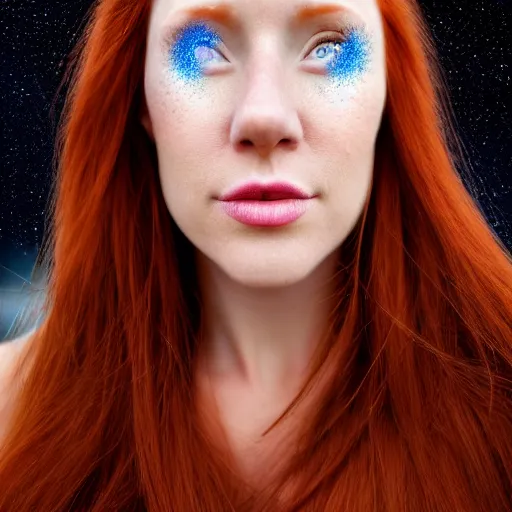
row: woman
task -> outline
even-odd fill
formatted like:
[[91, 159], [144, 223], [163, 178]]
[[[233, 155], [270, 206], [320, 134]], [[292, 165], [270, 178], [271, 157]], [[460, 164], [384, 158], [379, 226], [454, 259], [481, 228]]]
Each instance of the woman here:
[[20, 385], [0, 456], [0, 511], [275, 511], [506, 511], [512, 508], [512, 326], [512, 261], [491, 231], [455, 170], [456, 143], [429, 34], [413, 0], [338, 1], [332, 4], [236, 0], [230, 5], [203, 6], [184, 0], [100, 0], [86, 31], [61, 130], [52, 249], [43, 262], [49, 278], [42, 325], [32, 335], [15, 373]]

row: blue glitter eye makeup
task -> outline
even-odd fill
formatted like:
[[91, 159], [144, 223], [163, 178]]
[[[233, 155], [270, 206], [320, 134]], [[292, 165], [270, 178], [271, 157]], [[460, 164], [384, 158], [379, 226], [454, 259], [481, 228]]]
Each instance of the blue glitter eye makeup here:
[[[320, 39], [310, 53], [314, 55], [314, 63], [325, 63], [326, 76], [336, 85], [349, 83], [360, 76], [367, 68], [370, 55], [370, 39], [363, 29], [352, 25], [348, 30], [340, 28], [339, 36], [329, 35]], [[225, 60], [218, 48], [222, 40], [218, 33], [209, 25], [201, 21], [195, 21], [188, 24], [179, 31], [172, 42], [168, 41], [171, 46], [169, 53], [169, 63], [172, 70], [178, 78], [190, 83], [197, 82], [204, 76], [205, 65]]]
[[350, 30], [347, 38], [342, 42], [337, 41], [329, 46], [331, 53], [331, 57], [327, 59], [326, 69], [329, 77], [332, 81], [344, 83], [348, 83], [356, 79], [365, 72], [368, 66], [370, 54], [370, 40], [366, 33], [360, 29], [356, 28]]
[[169, 60], [174, 72], [182, 79], [188, 81], [196, 81], [203, 76], [202, 64], [203, 60], [207, 60], [212, 54], [221, 41], [220, 36], [210, 27], [204, 23], [200, 22], [196, 22], [188, 25], [180, 31], [170, 51]]

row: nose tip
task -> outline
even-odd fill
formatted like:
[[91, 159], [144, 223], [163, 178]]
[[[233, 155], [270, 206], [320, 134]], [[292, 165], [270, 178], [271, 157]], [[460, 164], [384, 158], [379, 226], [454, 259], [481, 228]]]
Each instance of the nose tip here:
[[236, 145], [242, 148], [248, 148], [253, 147], [260, 153], [269, 152], [278, 146], [289, 149], [297, 145], [300, 137], [300, 127], [297, 128], [293, 114], [271, 112], [265, 113], [260, 109], [252, 111], [246, 111], [243, 116], [239, 121], [238, 128], [235, 124], [232, 134], [232, 142]]
[[278, 146], [288, 149], [295, 147], [302, 136], [302, 129], [297, 112], [290, 104], [285, 97], [281, 85], [270, 82], [267, 75], [265, 80], [257, 78], [252, 80], [250, 88], [244, 100], [238, 107], [235, 112], [231, 128], [231, 143], [240, 149], [248, 149], [252, 147], [261, 154], [268, 153]]
[[244, 147], [249, 147], [254, 146], [255, 148], [262, 149], [266, 148], [271, 149], [278, 145], [286, 146], [290, 146], [297, 143], [297, 140], [291, 135], [282, 135], [286, 131], [281, 127], [277, 126], [271, 121], [264, 121], [261, 123], [254, 123], [253, 126], [247, 128], [245, 132], [245, 137], [240, 140], [239, 144]]

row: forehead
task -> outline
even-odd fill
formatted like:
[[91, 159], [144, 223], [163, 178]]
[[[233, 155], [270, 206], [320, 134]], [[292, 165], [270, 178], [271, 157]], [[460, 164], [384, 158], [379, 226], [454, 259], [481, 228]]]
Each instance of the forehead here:
[[345, 15], [358, 21], [373, 26], [379, 25], [380, 19], [380, 12], [377, 0], [318, 0], [314, 1], [296, 0], [160, 0], [154, 0], [152, 11], [153, 24], [162, 25], [168, 19], [188, 16], [192, 13], [196, 15], [207, 14], [213, 14], [222, 18], [228, 24], [239, 24], [245, 26], [270, 25], [295, 24], [304, 24], [311, 20], [327, 16]]

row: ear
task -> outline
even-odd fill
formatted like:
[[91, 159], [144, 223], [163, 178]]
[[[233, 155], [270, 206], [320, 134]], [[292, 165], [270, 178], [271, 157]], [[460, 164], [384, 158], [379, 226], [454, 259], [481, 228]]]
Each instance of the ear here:
[[139, 119], [142, 125], [146, 131], [149, 137], [154, 141], [154, 136], [153, 131], [152, 124], [147, 106], [145, 100], [142, 100], [139, 115]]

